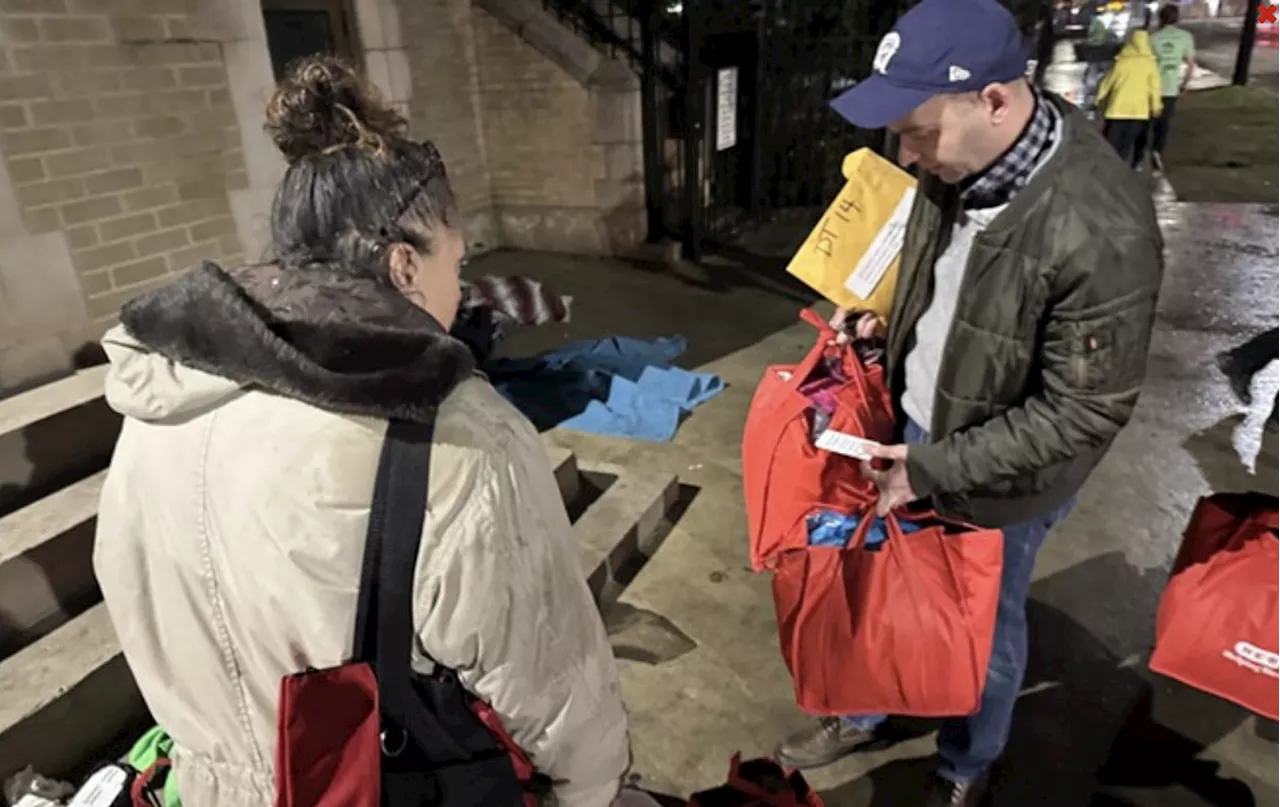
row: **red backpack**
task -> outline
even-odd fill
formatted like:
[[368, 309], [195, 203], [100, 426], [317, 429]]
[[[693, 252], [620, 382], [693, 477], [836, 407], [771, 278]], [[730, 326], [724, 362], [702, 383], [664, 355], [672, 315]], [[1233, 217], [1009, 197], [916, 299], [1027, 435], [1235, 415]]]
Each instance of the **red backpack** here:
[[490, 706], [464, 689], [455, 672], [438, 665], [432, 675], [416, 675], [409, 666], [414, 639], [413, 588], [424, 521], [434, 424], [393, 420], [389, 425], [377, 473], [363, 561], [352, 660], [335, 668], [304, 671], [281, 679], [276, 760], [277, 807], [536, 807], [551, 781], [536, 773], [527, 755], [515, 744]]

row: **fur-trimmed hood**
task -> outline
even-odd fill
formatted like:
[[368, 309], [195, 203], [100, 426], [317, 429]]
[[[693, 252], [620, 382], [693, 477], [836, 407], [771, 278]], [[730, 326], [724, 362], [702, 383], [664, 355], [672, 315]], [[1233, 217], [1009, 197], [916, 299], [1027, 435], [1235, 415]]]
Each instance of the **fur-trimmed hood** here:
[[475, 371], [470, 349], [447, 334], [438, 322], [384, 283], [321, 269], [288, 270], [272, 265], [255, 265], [229, 271], [207, 262], [168, 285], [132, 301], [121, 312], [122, 328], [109, 333], [103, 342], [112, 364], [107, 383], [109, 403], [126, 415], [152, 420], [208, 408], [244, 387], [255, 387], [341, 413], [420, 420], [427, 418], [455, 386]]

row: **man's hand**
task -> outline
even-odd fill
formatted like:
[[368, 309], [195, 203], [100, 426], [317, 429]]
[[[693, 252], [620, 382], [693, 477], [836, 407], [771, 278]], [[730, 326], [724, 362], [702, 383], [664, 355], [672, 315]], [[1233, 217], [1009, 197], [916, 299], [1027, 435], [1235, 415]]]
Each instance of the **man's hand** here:
[[838, 332], [837, 344], [846, 344], [854, 339], [864, 340], [883, 335], [883, 324], [876, 314], [868, 312], [856, 312], [841, 308], [837, 308], [828, 325]]
[[861, 468], [864, 476], [875, 483], [879, 491], [876, 511], [878, 516], [882, 517], [891, 511], [911, 503], [919, 498], [912, 489], [908, 475], [906, 462], [909, 449], [908, 445], [895, 445], [891, 446], [877, 445], [867, 448], [873, 457], [891, 462], [889, 469], [882, 471], [875, 470], [870, 461], [862, 461]]

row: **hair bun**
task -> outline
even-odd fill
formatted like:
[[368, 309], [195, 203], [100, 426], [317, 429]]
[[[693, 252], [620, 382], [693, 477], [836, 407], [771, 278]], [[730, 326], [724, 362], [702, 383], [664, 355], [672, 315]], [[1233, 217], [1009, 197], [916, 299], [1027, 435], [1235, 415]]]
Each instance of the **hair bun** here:
[[347, 148], [367, 148], [380, 152], [388, 139], [403, 137], [407, 126], [405, 118], [388, 104], [376, 88], [344, 61], [332, 56], [313, 56], [301, 59], [291, 65], [285, 77], [279, 84], [266, 110], [266, 129], [288, 162], [292, 163], [308, 155], [329, 154]]

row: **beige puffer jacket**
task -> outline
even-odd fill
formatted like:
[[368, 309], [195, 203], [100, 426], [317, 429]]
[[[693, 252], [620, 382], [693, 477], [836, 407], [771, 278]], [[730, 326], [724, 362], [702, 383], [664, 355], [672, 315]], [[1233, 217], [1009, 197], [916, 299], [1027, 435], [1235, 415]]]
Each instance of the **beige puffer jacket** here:
[[[386, 418], [343, 413], [305, 400], [313, 380], [304, 373], [280, 384], [296, 397], [262, 389], [282, 371], [267, 354], [246, 362], [227, 356], [256, 347], [244, 341], [215, 356], [181, 324], [184, 296], [207, 316], [221, 316], [227, 291], [206, 288], [232, 282], [219, 268], [204, 267], [182, 288], [136, 304], [104, 341], [111, 363], [106, 397], [126, 420], [103, 491], [93, 563], [126, 657], [154, 716], [175, 740], [175, 769], [185, 807], [266, 807], [272, 803], [276, 707], [280, 677], [304, 668], [336, 666], [350, 656], [365, 531]], [[556, 782], [555, 797], [564, 807], [604, 807], [614, 800], [629, 762], [628, 733], [615, 665], [600, 617], [584, 580], [552, 469], [536, 431], [486, 381], [467, 372], [438, 410], [427, 516], [417, 574], [418, 648], [458, 672], [468, 688], [493, 705], [516, 740]], [[225, 361], [238, 380], [191, 367]], [[233, 301], [228, 318], [240, 334], [247, 308]], [[254, 339], [273, 339], [249, 326]]]

